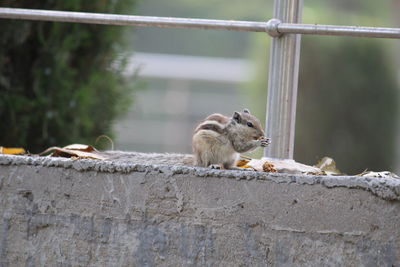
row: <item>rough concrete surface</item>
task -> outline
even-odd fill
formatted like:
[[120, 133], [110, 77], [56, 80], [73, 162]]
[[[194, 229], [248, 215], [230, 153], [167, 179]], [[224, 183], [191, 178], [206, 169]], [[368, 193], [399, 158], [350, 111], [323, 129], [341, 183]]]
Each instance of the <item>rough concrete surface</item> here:
[[75, 160], [60, 158], [10, 156], [0, 155], [0, 266], [400, 266], [400, 180], [392, 178], [306, 176], [260, 173], [248, 171], [226, 171], [180, 166], [152, 165], [122, 161]]

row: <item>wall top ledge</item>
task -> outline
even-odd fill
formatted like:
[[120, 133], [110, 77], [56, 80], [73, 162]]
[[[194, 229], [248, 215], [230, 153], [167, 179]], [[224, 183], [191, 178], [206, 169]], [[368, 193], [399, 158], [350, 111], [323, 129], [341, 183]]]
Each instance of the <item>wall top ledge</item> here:
[[[137, 172], [152, 173], [150, 172], [165, 173], [166, 177], [171, 177], [175, 175], [182, 175], [207, 178], [228, 178], [238, 180], [244, 180], [271, 181], [277, 183], [283, 183], [310, 186], [319, 184], [328, 188], [342, 187], [352, 189], [360, 189], [368, 191], [377, 196], [383, 199], [388, 200], [400, 201], [400, 179], [392, 177], [380, 178], [375, 178], [356, 176], [334, 176], [312, 175], [303, 175], [279, 173], [267, 173], [251, 171], [219, 170], [189, 166], [169, 165], [163, 164], [163, 161], [157, 161], [162, 164], [158, 164], [151, 157], [157, 156], [174, 157], [188, 158], [188, 155], [172, 154], [156, 154], [134, 153], [126, 153], [130, 155], [140, 156], [137, 161], [133, 161], [131, 156], [128, 160], [121, 158], [103, 161], [91, 159], [83, 159], [75, 160], [67, 158], [55, 157], [24, 156], [4, 155], [0, 155], [0, 179], [1, 177], [1, 168], [17, 166], [19, 167], [26, 166], [33, 166], [47, 168], [59, 168], [70, 169], [81, 172], [103, 172], [119, 174], [128, 174], [133, 172]], [[147, 155], [150, 157], [146, 160]]]

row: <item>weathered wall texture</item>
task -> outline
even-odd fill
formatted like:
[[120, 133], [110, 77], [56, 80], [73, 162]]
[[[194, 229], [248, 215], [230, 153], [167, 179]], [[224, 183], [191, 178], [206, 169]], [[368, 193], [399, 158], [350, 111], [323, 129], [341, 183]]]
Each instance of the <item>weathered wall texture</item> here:
[[355, 266], [400, 266], [400, 181], [392, 178], [370, 179], [359, 177], [313, 177], [233, 171], [223, 171], [186, 167], [173, 167], [87, 160], [74, 161], [67, 159], [35, 158], [8, 156], [0, 156], [0, 266], [7, 266]]

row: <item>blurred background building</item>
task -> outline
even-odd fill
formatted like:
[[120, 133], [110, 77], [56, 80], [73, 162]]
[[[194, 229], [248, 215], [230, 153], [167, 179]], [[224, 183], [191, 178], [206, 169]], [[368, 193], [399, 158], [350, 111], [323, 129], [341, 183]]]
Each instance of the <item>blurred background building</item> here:
[[125, 118], [118, 121], [115, 126], [116, 142], [116, 147], [123, 150], [149, 152], [170, 152], [191, 153], [191, 136], [196, 123], [203, 119], [211, 112], [217, 112], [225, 114], [233, 113], [233, 110], [241, 110], [243, 103], [240, 98], [240, 89], [244, 83], [249, 81], [253, 70], [251, 64], [243, 59], [191, 56], [164, 54], [136, 53], [129, 61], [127, 68], [127, 76], [139, 70], [140, 79], [146, 80], [146, 88], [136, 93], [135, 103]]

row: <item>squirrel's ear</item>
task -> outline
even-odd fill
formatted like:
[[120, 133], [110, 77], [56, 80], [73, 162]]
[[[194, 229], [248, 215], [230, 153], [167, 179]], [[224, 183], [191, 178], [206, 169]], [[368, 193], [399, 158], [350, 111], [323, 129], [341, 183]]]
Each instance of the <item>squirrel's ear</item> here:
[[244, 109], [243, 112], [246, 113], [250, 114], [250, 113], [249, 109]]
[[238, 123], [240, 123], [242, 118], [241, 117], [240, 113], [235, 111], [233, 115], [233, 120]]

